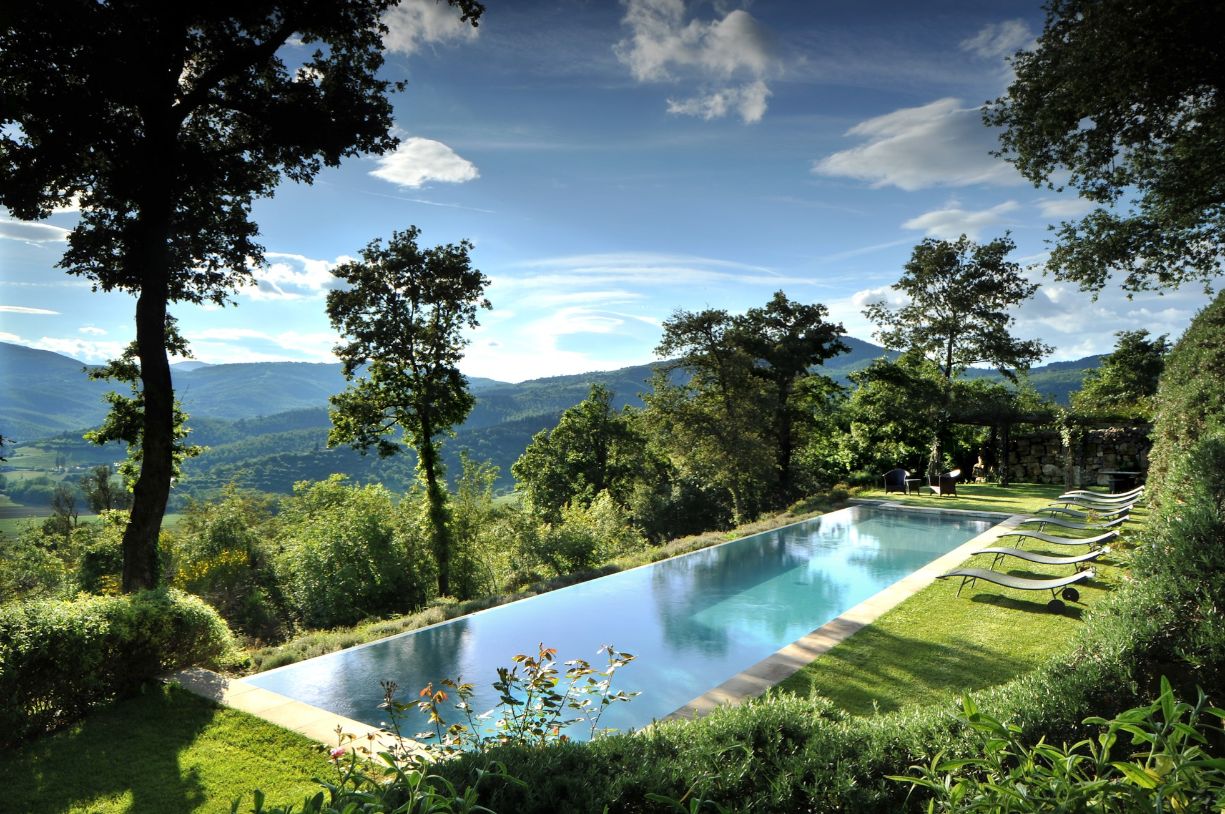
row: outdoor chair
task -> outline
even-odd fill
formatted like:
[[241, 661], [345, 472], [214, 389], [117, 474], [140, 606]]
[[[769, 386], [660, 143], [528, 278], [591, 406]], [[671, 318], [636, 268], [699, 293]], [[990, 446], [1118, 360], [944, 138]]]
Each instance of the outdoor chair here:
[[1001, 539], [1005, 537], [1016, 537], [1023, 541], [1027, 539], [1035, 539], [1045, 543], [1064, 546], [1079, 545], [1087, 545], [1092, 549], [1099, 548], [1118, 537], [1118, 533], [1114, 531], [1109, 531], [1092, 537], [1080, 538], [1063, 537], [1045, 534], [1041, 532], [1021, 531], [1009, 531], [998, 535]]
[[1048, 513], [1054, 516], [1060, 516], [1083, 522], [1089, 522], [1113, 519], [1120, 517], [1129, 518], [1131, 506], [1127, 505], [1112, 509], [1095, 509], [1088, 511], [1080, 511], [1066, 508], [1056, 505], [1051, 505], [1035, 510], [1034, 514]]
[[959, 468], [931, 477], [929, 485], [933, 493], [941, 496], [946, 495], [956, 495], [956, 483], [961, 474], [961, 470]]
[[1121, 501], [1097, 501], [1078, 496], [1059, 497], [1054, 504], [1101, 513], [1117, 513], [1122, 509], [1130, 509], [1138, 504], [1137, 500]]
[[1053, 579], [1034, 579], [1006, 574], [986, 569], [972, 568], [961, 568], [942, 575], [938, 579], [961, 577], [962, 581], [958, 589], [958, 596], [968, 582], [973, 588], [975, 583], [979, 579], [1006, 587], [1021, 590], [1051, 590], [1053, 598], [1046, 604], [1049, 610], [1056, 613], [1062, 612], [1065, 606], [1059, 597], [1074, 602], [1079, 599], [1079, 592], [1070, 586], [1075, 583], [1095, 577], [1095, 571], [1091, 569], [1080, 571], [1072, 575]]
[[1128, 502], [1141, 499], [1146, 488], [1142, 485], [1134, 489], [1125, 492], [1115, 493], [1106, 493], [1089, 490], [1073, 490], [1060, 495], [1060, 499], [1069, 498], [1079, 498], [1102, 502]]
[[907, 488], [906, 480], [910, 477], [910, 472], [903, 468], [896, 468], [891, 470], [883, 475], [884, 482], [884, 486], [886, 494], [893, 491], [905, 493]]
[[1084, 553], [1068, 556], [1047, 555], [1018, 548], [1002, 547], [996, 547], [988, 548], [975, 552], [975, 554], [990, 554], [994, 555], [990, 568], [994, 570], [1001, 559], [1005, 557], [1012, 557], [1035, 563], [1049, 565], [1061, 565], [1068, 564], [1074, 566], [1074, 571], [1079, 571], [1088, 566], [1084, 564], [1100, 557], [1111, 550], [1108, 545], [1101, 548], [1096, 548]]
[[1112, 520], [1098, 523], [1079, 522], [1053, 517], [1027, 517], [1019, 521], [1018, 525], [1038, 524], [1040, 532], [1048, 525], [1077, 530], [1086, 530], [1103, 531], [1112, 527], [1120, 525], [1130, 519], [1126, 514]]

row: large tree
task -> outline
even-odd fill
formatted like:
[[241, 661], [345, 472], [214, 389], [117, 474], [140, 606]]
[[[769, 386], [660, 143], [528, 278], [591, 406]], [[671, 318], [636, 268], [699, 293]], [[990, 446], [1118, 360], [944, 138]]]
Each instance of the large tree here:
[[949, 424], [952, 379], [971, 365], [985, 363], [994, 366], [1010, 381], [1051, 350], [1039, 340], [1019, 340], [1009, 332], [1014, 319], [1010, 311], [1034, 294], [1039, 285], [1027, 282], [1017, 264], [1006, 259], [1015, 246], [1008, 235], [980, 245], [963, 235], [956, 242], [928, 238], [916, 246], [900, 280], [892, 286], [905, 298], [905, 303], [891, 308], [885, 300], [868, 304], [864, 315], [878, 326], [877, 337], [887, 348], [922, 353], [937, 365], [944, 380], [943, 397], [934, 422], [929, 473], [941, 465], [941, 450]]
[[750, 517], [766, 506], [780, 506], [794, 497], [794, 451], [802, 444], [796, 429], [805, 425], [832, 382], [811, 369], [846, 349], [840, 339], [842, 326], [825, 322], [826, 307], [794, 302], [778, 291], [767, 305], [736, 316], [715, 308], [699, 312], [678, 311], [664, 323], [664, 335], [655, 353], [672, 358], [666, 369], [683, 369], [691, 377], [685, 385], [672, 384], [666, 375], [658, 376], [648, 402], [654, 422], [678, 458], [686, 459], [688, 470], [697, 464], [718, 479], [731, 495], [737, 520]]
[[1077, 282], [1084, 290], [1101, 291], [1112, 273], [1122, 273], [1122, 287], [1131, 292], [1197, 282], [1209, 286], [1221, 271], [1225, 214], [1225, 53], [1220, 34], [1225, 28], [1225, 4], [1200, 0], [1049, 0], [1043, 32], [1034, 50], [1018, 53], [1012, 60], [1015, 77], [1006, 94], [985, 108], [985, 122], [1002, 128], [1001, 153], [1036, 185], [1069, 186], [1098, 207], [1081, 220], [1061, 223], [1048, 267], [1058, 278]]
[[[394, 0], [249, 0], [245, 2], [169, 3], [162, 0], [66, 0], [57, 4], [9, 3], [0, 17], [0, 202], [18, 218], [37, 219], [75, 201], [81, 213], [60, 266], [105, 291], [124, 291], [136, 296], [136, 337], [144, 402], [142, 466], [124, 539], [123, 589], [129, 591], [156, 584], [157, 541], [170, 487], [173, 455], [174, 396], [163, 334], [169, 302], [223, 302], [264, 257], [250, 213], [253, 199], [271, 195], [282, 177], [309, 182], [323, 165], [336, 166], [344, 156], [392, 149], [390, 91], [399, 86], [377, 76], [383, 57], [381, 17]], [[483, 8], [472, 0], [447, 0], [474, 24]]]
[[1148, 330], [1140, 330], [1116, 332], [1116, 349], [1102, 359], [1100, 367], [1089, 372], [1085, 378], [1081, 389], [1071, 395], [1072, 406], [1078, 413], [1149, 419], [1153, 412], [1153, 400], [1170, 346], [1164, 334], [1150, 340]]
[[512, 468], [518, 486], [535, 512], [547, 522], [560, 522], [563, 508], [576, 502], [586, 508], [602, 492], [606, 492], [622, 508], [628, 507], [636, 484], [649, 480], [656, 486], [667, 486], [667, 480], [659, 474], [663, 463], [654, 459], [645, 436], [635, 424], [628, 409], [619, 411], [613, 408], [614, 393], [604, 385], [594, 384], [585, 400], [563, 412], [556, 426], [537, 433]]
[[389, 435], [400, 429], [417, 452], [419, 472], [426, 490], [428, 524], [438, 568], [439, 595], [450, 596], [449, 565], [452, 551], [439, 439], [466, 418], [475, 403], [458, 365], [467, 342], [462, 332], [477, 326], [477, 308], [490, 306], [482, 296], [489, 279], [471, 266], [469, 241], [423, 249], [417, 247], [418, 228], [395, 232], [386, 246], [376, 239], [361, 252], [362, 261], [344, 263], [332, 272], [348, 285], [327, 295], [327, 312], [332, 325], [347, 339], [334, 349], [350, 387], [332, 398], [330, 444], [348, 443], [363, 451], [373, 447], [384, 457], [402, 450], [400, 443]]

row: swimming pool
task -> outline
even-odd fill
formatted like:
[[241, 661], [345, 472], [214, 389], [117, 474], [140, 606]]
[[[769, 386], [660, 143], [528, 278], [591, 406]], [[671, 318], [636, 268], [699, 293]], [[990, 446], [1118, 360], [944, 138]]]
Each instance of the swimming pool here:
[[[637, 660], [617, 673], [613, 689], [642, 692], [628, 704], [613, 704], [601, 721], [601, 727], [640, 728], [664, 716], [989, 528], [989, 520], [854, 506], [796, 524], [519, 601], [415, 631], [283, 667], [244, 679], [248, 683], [374, 726], [383, 723], [381, 680], [395, 680], [403, 701], [411, 701], [427, 683], [458, 677], [477, 685], [472, 707], [481, 712], [496, 705], [498, 695], [491, 687], [498, 666], [509, 666], [515, 653], [535, 654], [539, 642], [558, 650], [558, 662], [581, 657], [601, 669], [605, 659], [596, 652], [603, 643], [634, 654]], [[414, 711], [404, 727], [406, 734], [425, 729], [425, 718]]]

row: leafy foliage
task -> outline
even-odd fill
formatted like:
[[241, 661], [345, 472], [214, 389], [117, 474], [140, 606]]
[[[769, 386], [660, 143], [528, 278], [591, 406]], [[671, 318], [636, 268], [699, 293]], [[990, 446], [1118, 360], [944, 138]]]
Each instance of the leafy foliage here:
[[414, 227], [394, 234], [385, 249], [377, 239], [362, 250], [362, 261], [343, 264], [333, 272], [349, 286], [328, 293], [327, 310], [332, 325], [348, 339], [335, 349], [350, 387], [332, 399], [330, 444], [349, 443], [362, 450], [375, 446], [381, 456], [393, 455], [401, 447], [384, 437], [397, 427], [403, 430], [418, 455], [419, 470], [426, 489], [428, 520], [437, 567], [439, 594], [449, 595], [451, 546], [438, 439], [464, 420], [475, 402], [458, 367], [466, 342], [461, 333], [477, 326], [476, 309], [490, 305], [482, 296], [489, 279], [470, 265], [471, 244], [467, 241], [421, 250], [417, 245], [419, 230]]
[[204, 602], [179, 592], [163, 590], [116, 597], [81, 596], [73, 600], [43, 600], [0, 604], [0, 741], [7, 744], [74, 720], [99, 703], [135, 691], [141, 684], [174, 669], [193, 665], [226, 663], [234, 657], [234, 643], [224, 622]]
[[596, 383], [586, 399], [563, 413], [554, 428], [537, 433], [512, 468], [517, 483], [533, 510], [546, 522], [558, 522], [566, 505], [589, 506], [599, 493], [606, 493], [622, 506], [627, 506], [637, 483], [666, 481], [666, 463], [654, 454], [643, 431], [627, 408], [619, 412], [612, 409], [613, 391]]
[[673, 384], [664, 374], [656, 374], [653, 393], [647, 397], [649, 422], [683, 477], [703, 479], [730, 494], [735, 519], [751, 518], [767, 507], [782, 507], [795, 497], [796, 478], [794, 456], [836, 386], [811, 368], [847, 349], [841, 341], [843, 327], [825, 322], [825, 306], [797, 304], [778, 291], [767, 305], [734, 317], [725, 311], [712, 309], [694, 313], [678, 311], [664, 323], [664, 335], [655, 353], [663, 357], [676, 357], [665, 367], [683, 369], [691, 375], [687, 384]]
[[1151, 340], [1147, 330], [1116, 332], [1117, 340], [1115, 350], [1104, 358], [1100, 367], [1086, 376], [1081, 390], [1073, 394], [1071, 401], [1073, 410], [1082, 415], [1107, 415], [1121, 417], [1152, 418], [1153, 399], [1157, 392], [1159, 379], [1170, 347], [1164, 335]]
[[1225, 389], [1219, 385], [1225, 378], [1225, 294], [1221, 294], [1199, 313], [1165, 359], [1165, 366], [1155, 398], [1153, 441], [1148, 478], [1152, 500], [1158, 503], [1164, 499], [1177, 499], [1180, 482], [1172, 480], [1171, 472], [1176, 461], [1190, 445], [1205, 435], [1225, 428]]
[[1048, 266], [1058, 278], [1076, 282], [1085, 290], [1101, 291], [1112, 272], [1126, 273], [1121, 285], [1132, 292], [1198, 282], [1208, 287], [1221, 271], [1222, 229], [1225, 224], [1225, 162], [1220, 147], [1225, 131], [1219, 77], [1225, 70], [1225, 57], [1213, 32], [1225, 27], [1225, 12], [1219, 4], [1180, 0], [1158, 3], [1134, 3], [1127, 0], [1051, 0], [1036, 50], [1018, 53], [1011, 62], [1016, 77], [1007, 92], [984, 110], [986, 123], [1003, 128], [1000, 153], [1034, 183], [1062, 188], [1062, 173], [1068, 173], [1068, 185], [1099, 207], [1080, 221], [1062, 223]]
[[[938, 753], [929, 764], [916, 767], [913, 775], [891, 777], [932, 794], [928, 812], [988, 812], [992, 814], [1059, 811], [1130, 812], [1151, 811], [1213, 811], [1225, 808], [1225, 760], [1213, 754], [1221, 745], [1223, 710], [1209, 706], [1202, 690], [1195, 704], [1178, 701], [1168, 680], [1162, 676], [1160, 696], [1151, 704], [1127, 710], [1109, 720], [1093, 715], [1083, 723], [1104, 728], [1095, 738], [1088, 738], [1060, 748], [1042, 741], [1031, 747], [1025, 741], [1021, 728], [980, 712], [969, 698], [964, 701], [965, 717], [981, 756], [951, 760]], [[1131, 749], [1122, 757], [1114, 750], [1122, 737], [1129, 737]]]
[[1051, 350], [1038, 340], [1017, 340], [1007, 331], [1014, 319], [1008, 311], [1033, 295], [1039, 285], [1025, 281], [1017, 264], [1004, 259], [1016, 246], [1008, 235], [980, 245], [963, 236], [953, 242], [928, 238], [916, 246], [900, 280], [892, 287], [907, 298], [906, 304], [891, 309], [884, 300], [869, 304], [864, 315], [879, 327], [878, 337], [887, 347], [900, 350], [913, 349], [933, 359], [946, 380], [975, 363], [990, 363], [1012, 380], [1016, 369], [1024, 370]]
[[412, 514], [394, 509], [390, 493], [380, 486], [347, 486], [339, 475], [324, 482], [300, 485], [282, 511], [282, 532], [278, 537], [273, 562], [287, 608], [294, 619], [313, 628], [354, 623], [369, 616], [411, 610], [424, 604], [430, 569], [428, 555], [421, 550], [423, 541]]

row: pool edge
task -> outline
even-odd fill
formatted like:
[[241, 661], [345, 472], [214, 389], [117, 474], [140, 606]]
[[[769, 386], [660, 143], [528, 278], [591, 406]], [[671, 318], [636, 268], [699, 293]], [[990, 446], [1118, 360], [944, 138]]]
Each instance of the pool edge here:
[[1015, 528], [1027, 515], [922, 507], [878, 501], [861, 501], [882, 508], [929, 513], [934, 512], [960, 516], [976, 515], [1002, 521], [831, 620], [669, 714], [660, 720], [690, 719], [704, 716], [719, 706], [738, 703], [759, 695], [789, 677], [826, 652], [933, 582], [937, 576], [959, 565], [982, 547], [993, 542], [1005, 532]]

